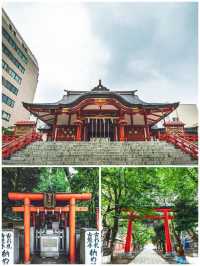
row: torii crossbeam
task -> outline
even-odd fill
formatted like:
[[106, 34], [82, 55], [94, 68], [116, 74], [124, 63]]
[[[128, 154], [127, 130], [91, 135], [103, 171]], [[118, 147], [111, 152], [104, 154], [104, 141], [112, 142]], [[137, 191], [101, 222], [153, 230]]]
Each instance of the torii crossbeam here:
[[76, 263], [75, 242], [75, 222], [76, 212], [85, 211], [89, 209], [86, 207], [76, 207], [76, 201], [81, 200], [90, 200], [92, 196], [91, 193], [74, 194], [72, 193], [55, 193], [55, 201], [66, 201], [67, 206], [61, 207], [46, 208], [42, 206], [36, 207], [31, 205], [31, 201], [40, 201], [44, 200], [45, 193], [15, 193], [12, 192], [8, 193], [8, 200], [20, 201], [24, 201], [24, 205], [19, 207], [13, 207], [11, 211], [18, 212], [24, 212], [24, 263], [26, 264], [30, 263], [30, 225], [31, 213], [38, 212], [51, 211], [64, 213], [69, 212], [69, 259], [70, 263]]
[[172, 246], [170, 234], [169, 225], [169, 220], [175, 219], [173, 218], [175, 217], [168, 214], [171, 212], [173, 212], [174, 211], [170, 208], [166, 208], [154, 208], [153, 210], [159, 213], [162, 213], [162, 215], [145, 215], [143, 216], [139, 215], [132, 211], [128, 211], [128, 223], [126, 240], [124, 252], [126, 253], [130, 252], [131, 248], [132, 236], [132, 222], [137, 219], [141, 220], [143, 219], [162, 220], [164, 221], [165, 242], [165, 249], [166, 253], [171, 253], [172, 251]]

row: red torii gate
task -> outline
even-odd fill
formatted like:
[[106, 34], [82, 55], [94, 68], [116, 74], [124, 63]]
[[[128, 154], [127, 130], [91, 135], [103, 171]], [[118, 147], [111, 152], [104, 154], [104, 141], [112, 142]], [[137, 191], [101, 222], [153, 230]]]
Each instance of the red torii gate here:
[[173, 212], [171, 208], [155, 208], [153, 210], [157, 211], [155, 212], [160, 212], [163, 214], [161, 215], [147, 215], [141, 216], [136, 214], [136, 213], [129, 211], [128, 218], [128, 223], [126, 240], [125, 247], [124, 251], [127, 253], [130, 252], [132, 239], [132, 221], [138, 219], [147, 219], [160, 220], [164, 220], [164, 224], [165, 240], [165, 247], [166, 253], [171, 253], [172, 251], [172, 246], [170, 234], [169, 225], [169, 220], [175, 219], [174, 218], [174, 216], [169, 215], [169, 212]]
[[55, 193], [55, 201], [69, 201], [69, 205], [63, 207], [59, 207], [49, 208], [31, 206], [31, 201], [39, 201], [44, 200], [44, 193], [19, 193], [9, 192], [8, 195], [8, 199], [17, 201], [22, 199], [24, 202], [24, 206], [17, 207], [13, 207], [11, 211], [18, 212], [24, 212], [24, 263], [26, 264], [30, 263], [30, 223], [31, 213], [38, 212], [38, 210], [41, 212], [48, 211], [61, 212], [65, 212], [63, 213], [69, 212], [69, 259], [70, 263], [75, 263], [76, 259], [75, 248], [75, 223], [76, 211], [86, 211], [89, 209], [85, 207], [76, 207], [76, 200], [90, 200], [92, 196], [91, 193], [74, 194], [72, 193]]

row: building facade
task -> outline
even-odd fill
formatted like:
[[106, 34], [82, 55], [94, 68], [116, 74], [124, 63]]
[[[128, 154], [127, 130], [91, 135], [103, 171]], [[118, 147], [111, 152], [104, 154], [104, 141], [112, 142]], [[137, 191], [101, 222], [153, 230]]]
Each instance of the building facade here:
[[33, 102], [34, 96], [38, 81], [39, 70], [37, 61], [36, 59], [17, 30], [4, 10], [2, 8], [2, 126], [6, 128], [14, 125], [17, 121], [22, 120], [29, 120], [30, 116], [29, 112], [23, 108], [22, 102], [24, 101]]
[[99, 84], [90, 91], [66, 91], [66, 93], [60, 101], [53, 103], [23, 103], [24, 107], [37, 118], [45, 123], [48, 127], [48, 139], [54, 140], [77, 141], [88, 141], [94, 138], [107, 138], [113, 141], [134, 141], [151, 140], [151, 128], [166, 117], [178, 107], [179, 103], [148, 103], [141, 100], [136, 93], [136, 91], [111, 91], [102, 85], [100, 80]]

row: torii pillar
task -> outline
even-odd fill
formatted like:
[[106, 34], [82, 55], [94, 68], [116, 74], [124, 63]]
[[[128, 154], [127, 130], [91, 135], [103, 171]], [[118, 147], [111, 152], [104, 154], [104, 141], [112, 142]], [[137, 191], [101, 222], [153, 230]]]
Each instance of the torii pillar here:
[[166, 210], [163, 211], [164, 217], [164, 223], [165, 239], [165, 247], [166, 253], [171, 253], [172, 251], [172, 246], [170, 234], [169, 226], [168, 211]]
[[125, 253], [129, 253], [131, 251], [132, 235], [132, 221], [130, 218], [128, 221], [128, 225], [126, 238], [125, 249], [124, 248]]

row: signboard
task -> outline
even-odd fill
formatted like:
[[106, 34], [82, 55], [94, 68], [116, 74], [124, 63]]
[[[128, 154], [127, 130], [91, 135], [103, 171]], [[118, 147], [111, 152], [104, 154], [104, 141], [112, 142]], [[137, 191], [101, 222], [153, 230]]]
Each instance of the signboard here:
[[44, 203], [43, 203], [45, 208], [54, 208], [56, 206], [55, 195], [54, 193], [44, 193]]
[[100, 245], [99, 238], [99, 232], [97, 231], [86, 231], [85, 242], [86, 247], [85, 252], [85, 264], [96, 264], [98, 261]]
[[1, 243], [2, 248], [1, 251], [1, 265], [9, 264], [13, 264], [15, 263], [14, 258], [14, 231], [12, 230], [4, 230], [0, 233], [2, 234]]
[[81, 253], [80, 255], [81, 259], [81, 263], [88, 264], [99, 264], [100, 262], [100, 236], [99, 231], [98, 231], [95, 229], [92, 230], [88, 229], [88, 230], [84, 228], [85, 229], [81, 229], [81, 237], [80, 241], [81, 245], [80, 251]]

